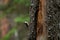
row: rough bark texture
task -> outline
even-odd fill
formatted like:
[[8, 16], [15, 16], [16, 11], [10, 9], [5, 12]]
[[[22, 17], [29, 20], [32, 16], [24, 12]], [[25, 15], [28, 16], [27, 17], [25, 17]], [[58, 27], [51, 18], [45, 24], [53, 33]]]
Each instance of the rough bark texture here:
[[46, 0], [30, 0], [32, 1], [31, 4], [31, 8], [30, 12], [31, 16], [30, 14], [31, 18], [30, 16], [31, 20], [30, 27], [30, 33], [31, 33], [29, 38], [31, 38], [28, 40], [46, 40], [46, 29], [45, 22], [46, 10], [45, 12], [46, 8]]
[[38, 20], [36, 20], [38, 8], [39, 6], [39, 1], [37, 0], [31, 0], [31, 5], [30, 9], [31, 7], [30, 12], [30, 20], [31, 18], [30, 23], [29, 28], [30, 26], [29, 30], [30, 28], [30, 33], [29, 40], [36, 40], [36, 36], [37, 32], [35, 31], [37, 31], [36, 26], [36, 21]]
[[37, 40], [47, 40], [46, 35], [46, 24], [45, 22], [46, 18], [45, 20], [46, 12], [46, 0], [39, 0], [39, 9], [37, 17]]
[[[39, 0], [39, 10], [37, 12], [35, 10], [36, 14], [33, 13], [34, 15], [37, 15], [37, 16], [34, 16], [37, 19], [34, 19], [34, 20], [37, 20], [37, 21], [34, 21], [36, 23], [37, 22], [37, 25], [35, 24], [35, 26], [31, 26], [31, 27], [34, 27], [37, 26], [36, 28], [37, 28], [37, 35], [35, 34], [36, 35], [36, 38], [35, 39], [31, 39], [31, 40], [60, 40], [60, 0]], [[32, 35], [33, 33], [36, 32], [36, 29], [32, 29], [35, 30], [35, 31], [33, 31], [33, 32], [31, 31], [32, 32]], [[31, 20], [34, 18], [31, 16], [32, 17]], [[32, 25], [35, 23], [32, 23]], [[34, 10], [32, 10], [34, 12]], [[35, 1], [35, 0], [34, 0]], [[38, 1], [38, 0], [37, 1]], [[33, 7], [34, 7], [34, 6]], [[37, 12], [38, 12], [38, 13]], [[33, 36], [33, 35], [32, 36]]]
[[60, 13], [60, 0], [47, 0], [47, 16], [46, 14], [47, 22], [47, 28], [48, 32], [47, 30], [48, 34], [48, 40], [60, 40], [60, 32], [59, 29], [60, 31], [59, 27], [60, 23], [59, 25], [60, 21], [60, 15], [59, 17]]

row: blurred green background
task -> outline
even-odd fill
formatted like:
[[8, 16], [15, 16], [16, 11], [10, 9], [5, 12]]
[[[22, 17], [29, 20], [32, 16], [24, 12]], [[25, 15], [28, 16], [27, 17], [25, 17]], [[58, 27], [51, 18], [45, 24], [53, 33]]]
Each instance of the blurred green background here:
[[[5, 9], [5, 10], [3, 9], [3, 10], [0, 10], [0, 19], [2, 19], [2, 18], [7, 18], [9, 22], [9, 26], [8, 26], [8, 29], [9, 31], [7, 33], [4, 37], [0, 37], [0, 40], [28, 40], [28, 34], [29, 34], [29, 30], [24, 23], [26, 20], [28, 22], [30, 21], [30, 17], [29, 17], [29, 7], [30, 7], [30, 0], [11, 0], [10, 4], [8, 5], [8, 8]], [[0, 30], [0, 36], [1, 36], [1, 30]], [[1, 27], [1, 25], [0, 26]], [[10, 5], [10, 6], [9, 5]], [[0, 24], [1, 24], [1, 23]]]

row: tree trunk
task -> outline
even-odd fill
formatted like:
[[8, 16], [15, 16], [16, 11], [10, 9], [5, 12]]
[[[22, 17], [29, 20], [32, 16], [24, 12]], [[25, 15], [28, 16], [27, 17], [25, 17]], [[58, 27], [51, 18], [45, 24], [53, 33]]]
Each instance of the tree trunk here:
[[37, 40], [47, 40], [47, 36], [46, 38], [47, 34], [46, 29], [46, 23], [45, 22], [46, 18], [45, 20], [46, 16], [46, 0], [39, 0], [39, 9], [37, 17]]
[[[30, 32], [32, 34], [30, 38], [31, 40], [60, 40], [60, 0], [32, 0], [32, 6], [31, 6], [31, 10], [30, 13], [31, 15], [30, 16], [31, 16], [31, 23], [30, 26], [31, 27], [30, 30], [32, 31]], [[36, 33], [34, 38], [34, 33]], [[37, 3], [39, 3], [39, 6], [37, 6], [38, 4]], [[37, 2], [37, 1], [39, 1], [39, 2]], [[37, 9], [38, 8], [38, 10]], [[35, 19], [33, 20], [33, 19]], [[36, 1], [36, 2], [35, 2]], [[34, 21], [35, 20], [35, 21]], [[37, 33], [36, 32], [37, 32]]]
[[60, 19], [60, 0], [47, 0], [47, 9], [46, 7], [47, 10], [46, 15], [47, 13], [46, 18], [47, 16], [47, 22], [46, 20], [47, 24], [47, 28], [48, 32], [47, 30], [48, 34], [48, 40], [60, 40], [60, 35], [59, 37], [60, 34], [59, 29], [60, 31], [59, 27]]

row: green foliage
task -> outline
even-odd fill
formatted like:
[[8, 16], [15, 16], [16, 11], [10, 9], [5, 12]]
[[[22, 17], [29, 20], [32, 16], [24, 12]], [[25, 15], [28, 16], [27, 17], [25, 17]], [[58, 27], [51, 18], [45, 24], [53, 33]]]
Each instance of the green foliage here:
[[[25, 14], [27, 15], [21, 15], [15, 18], [14, 20], [17, 24], [17, 22], [24, 23], [26, 21], [30, 22], [28, 21], [30, 21], [29, 15]], [[5, 17], [8, 13], [12, 13], [12, 10], [13, 12], [16, 8], [16, 5], [14, 5], [5, 10], [4, 11], [1, 15], [0, 13], [0, 18]], [[16, 4], [23, 4], [27, 7], [31, 6], [30, 5], [30, 0], [13, 0], [13, 3]], [[9, 39], [14, 32], [15, 32], [16, 28], [16, 27], [12, 28], [6, 35], [7, 36], [5, 36], [1, 39], [0, 40], [9, 40]], [[22, 14], [23, 14], [23, 13], [22, 12]]]
[[30, 20], [29, 16], [27, 15], [20, 15], [20, 16], [15, 18], [14, 21], [17, 22], [24, 23], [25, 21], [29, 22]]
[[14, 3], [23, 4], [26, 6], [30, 6], [30, 0], [14, 0]]
[[30, 5], [30, 0], [13, 0], [13, 4], [13, 6], [12, 6], [7, 9], [5, 9], [3, 14], [1, 15], [0, 16], [0, 17], [4, 17], [3, 16], [8, 14], [6, 13], [10, 13], [14, 11], [15, 8], [16, 10], [16, 5], [14, 5], [15, 4], [22, 4], [26, 6], [27, 7], [31, 6]]

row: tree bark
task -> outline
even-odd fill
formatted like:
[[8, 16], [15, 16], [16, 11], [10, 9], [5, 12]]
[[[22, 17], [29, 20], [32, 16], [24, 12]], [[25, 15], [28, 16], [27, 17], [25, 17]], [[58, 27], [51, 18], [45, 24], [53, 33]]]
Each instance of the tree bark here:
[[46, 19], [46, 0], [39, 0], [39, 9], [37, 17], [37, 40], [47, 40], [47, 36], [46, 27], [45, 19], [46, 21], [45, 17]]

